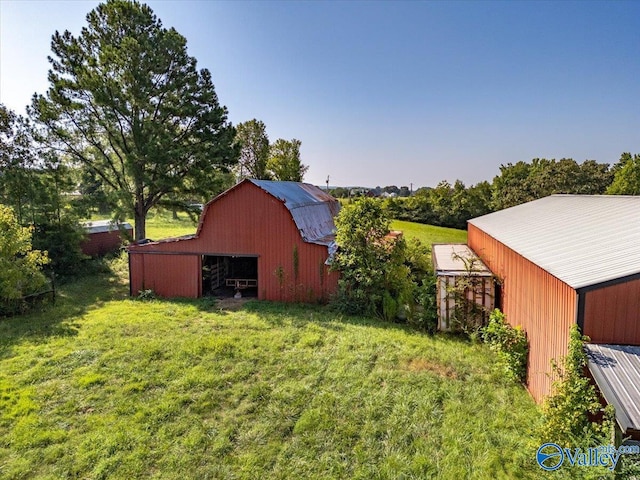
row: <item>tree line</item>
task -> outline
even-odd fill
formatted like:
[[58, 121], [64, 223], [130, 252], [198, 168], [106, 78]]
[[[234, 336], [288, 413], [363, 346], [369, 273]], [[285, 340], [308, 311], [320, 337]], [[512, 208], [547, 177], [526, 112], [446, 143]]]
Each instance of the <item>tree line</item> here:
[[382, 202], [393, 218], [441, 226], [464, 229], [469, 219], [554, 194], [582, 194], [595, 195], [599, 194], [640, 195], [640, 154], [623, 153], [618, 162], [613, 165], [590, 160], [579, 163], [570, 158], [556, 159], [535, 158], [529, 162], [521, 161], [500, 166], [500, 172], [491, 183], [486, 181], [467, 187], [458, 179], [453, 185], [446, 181], [441, 181], [435, 188], [421, 188], [409, 198], [387, 198]]

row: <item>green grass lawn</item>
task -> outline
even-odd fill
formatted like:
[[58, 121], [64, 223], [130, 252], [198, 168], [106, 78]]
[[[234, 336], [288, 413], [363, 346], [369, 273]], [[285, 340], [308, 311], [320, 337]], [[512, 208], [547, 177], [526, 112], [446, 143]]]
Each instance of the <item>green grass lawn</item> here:
[[235, 312], [221, 311], [209, 301], [139, 301], [126, 299], [126, 262], [115, 261], [116, 273], [104, 272], [64, 286], [54, 308], [20, 317], [0, 320], [0, 478], [341, 478], [535, 478], [540, 475], [527, 434], [539, 413], [523, 387], [504, 380], [489, 349], [453, 336], [427, 336], [403, 326], [365, 318], [340, 316], [321, 306], [293, 306], [254, 302]]
[[[195, 233], [197, 229], [197, 222], [192, 221], [187, 214], [183, 213], [178, 214], [178, 220], [172, 219], [172, 213], [164, 211], [160, 212], [152, 211], [147, 219], [146, 230], [146, 237], [155, 240], [165, 238], [186, 235]], [[129, 221], [133, 226], [133, 219]]]
[[424, 244], [428, 246], [435, 243], [466, 243], [467, 239], [467, 231], [417, 223], [404, 221], [394, 220], [391, 225], [392, 230], [402, 230], [406, 238], [417, 238]]
[[[127, 297], [127, 263], [125, 255], [109, 262], [97, 273], [60, 287], [56, 306], [19, 317], [0, 320], [0, 479], [56, 478], [127, 479], [141, 478], [196, 479], [311, 478], [360, 479], [540, 478], [542, 472], [534, 462], [536, 448], [530, 433], [540, 418], [538, 409], [522, 386], [505, 380], [492, 351], [459, 337], [444, 335], [429, 336], [402, 325], [365, 318], [341, 316], [325, 307], [252, 302], [237, 311], [222, 311], [211, 300], [132, 300]], [[150, 238], [195, 232], [189, 220], [172, 221], [169, 214], [151, 217], [148, 228]], [[393, 223], [408, 235], [419, 236], [425, 243], [456, 240], [456, 231], [401, 222]]]

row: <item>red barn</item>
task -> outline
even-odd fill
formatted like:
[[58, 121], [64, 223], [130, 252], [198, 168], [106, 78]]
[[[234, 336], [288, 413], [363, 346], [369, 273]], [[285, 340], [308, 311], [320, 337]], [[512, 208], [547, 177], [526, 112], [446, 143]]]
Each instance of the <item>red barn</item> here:
[[81, 250], [85, 255], [94, 256], [103, 255], [117, 250], [123, 244], [123, 237], [132, 238], [133, 227], [128, 223], [116, 224], [108, 220], [98, 220], [83, 223], [87, 235], [81, 245]]
[[[538, 403], [551, 392], [551, 359], [558, 360], [567, 353], [569, 327], [576, 323], [593, 344], [640, 346], [640, 197], [625, 196], [553, 195], [470, 220], [468, 227], [468, 244], [501, 281], [500, 303], [509, 323], [522, 326], [527, 333], [530, 345], [527, 387]], [[614, 397], [630, 393], [618, 391], [607, 398], [607, 390], [603, 389], [606, 400], [615, 404], [620, 425], [630, 431], [640, 429], [640, 410], [633, 414]], [[640, 405], [640, 388], [629, 383], [630, 390], [635, 389], [635, 403]], [[620, 415], [635, 417], [635, 423], [623, 422]], [[625, 367], [620, 360], [616, 368]]]
[[227, 287], [266, 300], [289, 301], [324, 301], [336, 290], [338, 273], [329, 271], [327, 261], [334, 248], [335, 225], [333, 220], [339, 209], [339, 202], [315, 186], [303, 183], [254, 180], [247, 179], [221, 194], [205, 205], [196, 233], [192, 235], [129, 246], [130, 290], [132, 295], [149, 288], [162, 297], [199, 297]]

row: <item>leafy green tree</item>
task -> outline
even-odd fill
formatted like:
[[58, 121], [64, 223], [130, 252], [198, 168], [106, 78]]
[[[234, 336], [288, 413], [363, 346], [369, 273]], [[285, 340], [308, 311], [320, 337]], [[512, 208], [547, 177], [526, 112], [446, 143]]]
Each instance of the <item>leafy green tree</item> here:
[[69, 168], [61, 163], [53, 153], [39, 148], [32, 138], [29, 123], [0, 105], [0, 167], [0, 202], [12, 208], [20, 225], [33, 227], [33, 244], [36, 249], [48, 251], [50, 260], [48, 267], [58, 274], [66, 275], [77, 273], [79, 265], [84, 258], [80, 246], [85, 233], [78, 221], [77, 207], [69, 199], [69, 193], [75, 189], [75, 179]]
[[436, 218], [436, 224], [442, 226], [449, 226], [454, 222], [453, 207], [453, 200], [454, 190], [452, 185], [447, 181], [440, 181], [437, 186], [429, 191], [429, 201], [431, 205], [431, 208]]
[[467, 220], [484, 215], [491, 212], [492, 192], [491, 186], [488, 182], [484, 181], [468, 188], [466, 192], [466, 212], [465, 225]]
[[493, 181], [492, 206], [494, 210], [499, 210], [530, 201], [536, 198], [530, 187], [529, 180], [531, 165], [522, 161], [520, 161], [515, 164], [510, 163], [500, 166], [500, 175], [496, 176]]
[[48, 261], [47, 253], [32, 249], [31, 239], [32, 229], [20, 226], [12, 209], [0, 204], [0, 314], [14, 313], [16, 303], [20, 301], [23, 296], [35, 293], [46, 284], [46, 279], [41, 270]]
[[410, 270], [405, 263], [405, 254], [406, 244], [402, 238], [388, 238], [390, 221], [380, 203], [374, 199], [364, 197], [342, 208], [336, 220], [336, 242], [340, 246], [333, 260], [332, 269], [340, 271], [339, 290], [336, 304], [347, 313], [353, 313], [381, 315], [387, 318], [393, 317], [397, 311], [399, 302], [411, 287]]
[[239, 149], [239, 162], [237, 168], [237, 175], [238, 179], [249, 178], [270, 180], [271, 176], [268, 169], [268, 165], [270, 150], [270, 146], [265, 124], [257, 119], [251, 120], [238, 124], [235, 138], [235, 142]]
[[606, 192], [607, 194], [622, 195], [640, 195], [640, 154], [631, 155], [630, 153], [623, 153], [619, 161], [614, 167], [615, 175], [613, 181]]
[[301, 164], [300, 151], [301, 141], [296, 139], [289, 141], [282, 139], [278, 139], [270, 148], [270, 157], [267, 166], [267, 168], [274, 180], [302, 182], [305, 175], [308, 169], [308, 166]]
[[173, 28], [165, 28], [149, 7], [136, 1], [108, 0], [87, 14], [87, 24], [76, 38], [68, 31], [53, 34], [49, 91], [45, 96], [35, 95], [29, 112], [42, 128], [43, 140], [72, 163], [92, 172], [102, 180], [105, 193], [117, 217], [133, 216], [135, 220], [135, 239], [143, 239], [146, 233], [146, 218], [148, 211], [168, 195], [181, 193], [186, 185], [206, 194], [217, 177], [237, 161], [237, 149], [232, 146], [236, 131], [227, 120], [227, 109], [220, 106], [208, 69], [196, 70], [196, 59], [187, 54], [186, 39]]
[[343, 187], [338, 187], [336, 188], [331, 190], [330, 193], [333, 197], [338, 198], [348, 198], [349, 194], [349, 190], [347, 188]]
[[515, 164], [502, 165], [500, 168], [501, 174], [493, 179], [493, 199], [492, 208], [497, 209], [503, 209], [550, 195], [555, 194], [604, 194], [613, 177], [613, 173], [608, 164], [588, 160], [579, 165], [574, 159], [563, 158], [557, 161], [553, 159], [535, 158], [529, 163], [521, 161]]

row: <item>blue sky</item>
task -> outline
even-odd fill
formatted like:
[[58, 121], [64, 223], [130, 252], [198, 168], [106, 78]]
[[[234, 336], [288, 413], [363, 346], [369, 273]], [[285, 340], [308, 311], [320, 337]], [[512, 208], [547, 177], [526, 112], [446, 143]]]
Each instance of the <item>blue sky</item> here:
[[[297, 138], [302, 141], [302, 161], [311, 167], [305, 180], [322, 185], [330, 174], [332, 185], [394, 185], [434, 186], [441, 180], [461, 179], [468, 185], [497, 176], [500, 164], [539, 157], [616, 162], [624, 151], [640, 153], [640, 2], [366, 2], [362, 1], [336, 2], [233, 2], [152, 0], [147, 2], [166, 26], [173, 26], [187, 38], [189, 51], [201, 67], [210, 69], [221, 104], [227, 105], [233, 124], [254, 118], [264, 121], [271, 140]], [[98, 2], [0, 0], [0, 102], [21, 113], [33, 93], [46, 91], [50, 38], [56, 29], [78, 33], [86, 15]]]

